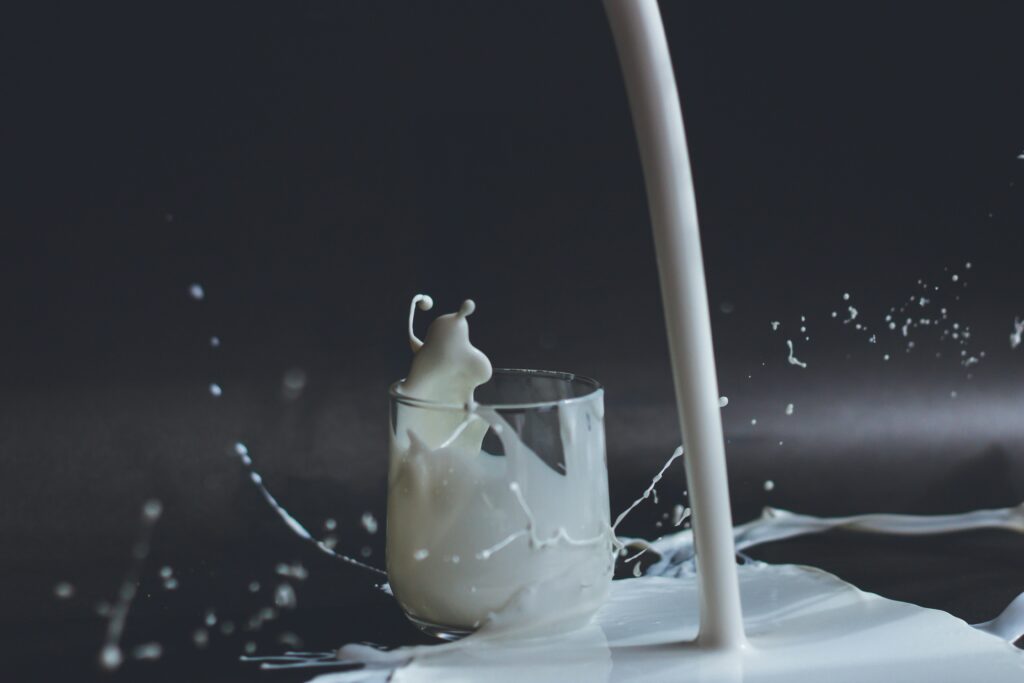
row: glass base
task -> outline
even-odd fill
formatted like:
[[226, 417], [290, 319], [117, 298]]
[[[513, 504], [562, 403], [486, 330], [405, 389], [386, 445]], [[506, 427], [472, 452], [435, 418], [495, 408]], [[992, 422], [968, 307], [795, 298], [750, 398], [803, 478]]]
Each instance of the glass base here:
[[415, 626], [428, 635], [446, 641], [454, 641], [465, 637], [473, 633], [476, 629], [469, 629], [440, 625], [425, 621], [406, 613], [406, 616]]

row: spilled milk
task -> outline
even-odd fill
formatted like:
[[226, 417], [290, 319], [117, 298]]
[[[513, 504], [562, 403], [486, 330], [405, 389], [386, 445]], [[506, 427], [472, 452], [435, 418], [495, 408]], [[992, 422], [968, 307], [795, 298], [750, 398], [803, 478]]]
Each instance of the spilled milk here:
[[[616, 539], [615, 547], [657, 556], [644, 576], [612, 582], [606, 598], [589, 624], [567, 620], [558, 637], [549, 637], [557, 628], [548, 611], [545, 638], [528, 628], [539, 604], [520, 592], [475, 624], [479, 629], [459, 641], [383, 651], [366, 645], [347, 645], [332, 653], [287, 653], [279, 657], [243, 658], [269, 668], [339, 669], [315, 677], [316, 683], [441, 680], [451, 681], [678, 680], [717, 681], [862, 681], [871, 674], [892, 681], [951, 680], [1020, 681], [1024, 675], [1024, 654], [1010, 644], [1024, 634], [1024, 596], [1013, 602], [1001, 616], [974, 628], [947, 613], [890, 600], [862, 591], [825, 572], [808, 567], [748, 562], [739, 568], [744, 624], [750, 644], [736, 652], [709, 651], [692, 644], [698, 629], [699, 600], [694, 563], [695, 552], [692, 529], [684, 529], [651, 542], [640, 539]], [[877, 514], [825, 519], [768, 507], [760, 518], [734, 529], [737, 549], [835, 528], [902, 535], [922, 535], [994, 527], [1024, 533], [1024, 506], [954, 515], [928, 516]], [[472, 388], [491, 368], [482, 355], [449, 352], [440, 340], [437, 359], [472, 358], [477, 372], [444, 371], [465, 381], [453, 399], [463, 399], [466, 415], [473, 416]], [[417, 425], [442, 451], [456, 439], [466, 439], [478, 453], [483, 434], [471, 432], [466, 422], [449, 418], [450, 424]], [[445, 577], [432, 572], [423, 579], [405, 577], [402, 592], [413, 597], [418, 589], [434, 590]], [[548, 600], [571, 594], [580, 577], [568, 571], [560, 583], [549, 587]], [[306, 539], [313, 537], [279, 507], [255, 475], [253, 480], [289, 526]], [[647, 489], [614, 523], [654, 493], [656, 484], [683, 449], [677, 449]], [[466, 556], [488, 550], [485, 539], [466, 535]], [[392, 553], [408, 554], [415, 563], [416, 552], [406, 540], [394, 547], [389, 537], [389, 566]], [[470, 307], [465, 306], [444, 324], [455, 324], [462, 335]], [[524, 544], [521, 553], [545, 552], [550, 547], [537, 542]], [[438, 459], [448, 475], [453, 467], [470, 467], [464, 462]], [[421, 518], [400, 524], [430, 525], [435, 520]], [[508, 537], [516, 540], [530, 536], [529, 527]], [[516, 556], [504, 559], [515, 569]], [[431, 468], [429, 459], [417, 466]], [[321, 552], [334, 552], [318, 543]]]

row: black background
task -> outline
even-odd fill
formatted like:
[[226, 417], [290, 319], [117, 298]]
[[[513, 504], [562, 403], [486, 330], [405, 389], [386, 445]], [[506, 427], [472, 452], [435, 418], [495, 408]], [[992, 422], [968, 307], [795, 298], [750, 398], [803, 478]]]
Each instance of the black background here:
[[[409, 365], [404, 328], [409, 296], [429, 291], [443, 313], [474, 297], [473, 340], [499, 366], [570, 369], [605, 383], [613, 508], [618, 511], [640, 492], [679, 441], [639, 158], [610, 32], [599, 2], [350, 2], [46, 6], [4, 16], [2, 113], [3, 191], [0, 257], [0, 576], [4, 577], [0, 626], [20, 679], [93, 676], [104, 627], [93, 606], [114, 596], [129, 562], [141, 502], [157, 496], [165, 507], [123, 645], [160, 640], [166, 653], [159, 663], [131, 662], [116, 676], [149, 680], [222, 679], [257, 674], [235, 662], [247, 640], [276, 653], [280, 631], [298, 632], [312, 650], [357, 640], [396, 644], [420, 639], [364, 574], [317, 557], [287, 532], [247, 484], [230, 446], [244, 440], [271, 490], [312, 529], [334, 516], [341, 549], [383, 566], [383, 532], [369, 536], [358, 521], [365, 510], [384, 520], [386, 389]], [[707, 267], [736, 520], [748, 520], [767, 504], [826, 515], [876, 511], [935, 513], [1016, 504], [1024, 497], [1024, 357], [1007, 342], [1014, 316], [1024, 313], [1021, 272], [1024, 167], [1023, 10], [1009, 3], [668, 3], [663, 8], [688, 127]], [[912, 540], [835, 534], [765, 547], [757, 557], [819, 565], [871, 591], [947, 610], [972, 622], [992, 617], [1024, 587], [1021, 539], [994, 532]], [[312, 574], [299, 588], [299, 608], [255, 634], [214, 635], [208, 650], [196, 651], [190, 639], [208, 607], [240, 624], [268, 600], [275, 562], [301, 560]], [[682, 467], [674, 467], [661, 487], [660, 505], [645, 504], [624, 527], [627, 534], [657, 535], [660, 516], [682, 500]], [[889, 331], [883, 315], [922, 293], [932, 301], [911, 310], [915, 320], [949, 309], [943, 325]], [[295, 368], [309, 379], [300, 397], [285, 397], [281, 378]], [[967, 347], [939, 336], [955, 322], [971, 329]], [[181, 587], [164, 592], [156, 570], [171, 564]], [[793, 339], [806, 370], [787, 364], [785, 339]], [[60, 579], [77, 587], [70, 601], [52, 597]], [[852, 303], [869, 331], [842, 324]], [[193, 281], [205, 287], [205, 300], [189, 299]], [[961, 348], [981, 361], [965, 369]]]

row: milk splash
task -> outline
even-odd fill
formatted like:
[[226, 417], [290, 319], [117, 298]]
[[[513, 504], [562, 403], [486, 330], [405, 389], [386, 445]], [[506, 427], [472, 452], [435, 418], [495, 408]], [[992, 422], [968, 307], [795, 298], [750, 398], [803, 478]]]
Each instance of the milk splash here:
[[[99, 655], [99, 663], [102, 669], [109, 671], [118, 670], [124, 661], [124, 656], [121, 646], [121, 641], [130, 609], [138, 591], [138, 584], [143, 566], [149, 554], [152, 531], [162, 514], [163, 507], [159, 500], [152, 499], [145, 502], [142, 507], [141, 526], [138, 539], [132, 549], [132, 561], [119, 589], [117, 598], [107, 614], [107, 627], [103, 645]], [[153, 648], [134, 653], [139, 659], [152, 659]]]
[[[748, 562], [739, 568], [745, 625], [752, 646], [740, 653], [727, 657], [680, 645], [696, 636], [697, 596], [692, 529], [685, 529], [651, 542], [640, 539], [618, 539], [633, 550], [657, 556], [642, 578], [617, 580], [593, 621], [553, 639], [535, 638], [536, 632], [524, 627], [536, 613], [536, 594], [520, 593], [467, 638], [451, 643], [383, 651], [363, 645], [348, 645], [333, 653], [287, 653], [281, 657], [245, 658], [266, 668], [331, 667], [349, 669], [316, 677], [316, 683], [353, 683], [357, 681], [424, 680], [557, 681], [567, 680], [679, 680], [691, 678], [726, 681], [797, 680], [861, 681], [865, 670], [883, 666], [889, 681], [984, 679], [990, 683], [1016, 681], [1024, 674], [1024, 655], [1007, 644], [1024, 634], [1024, 597], [1019, 598], [1000, 616], [971, 630], [952, 616], [864, 593], [828, 574], [808, 568]], [[936, 534], [984, 528], [1000, 528], [1024, 533], [1024, 504], [1018, 507], [941, 516], [875, 514], [822, 519], [768, 507], [760, 518], [734, 529], [737, 550], [792, 537], [834, 529], [908, 535]], [[468, 436], [474, 420], [472, 393], [463, 386], [452, 396], [465, 398], [469, 416], [434, 434], [445, 447]], [[475, 556], [485, 560], [521, 538], [543, 546], [544, 539], [533, 536], [534, 521], [529, 505], [519, 499], [527, 526]], [[614, 529], [629, 512], [656, 494], [656, 485], [683, 451], [680, 447], [657, 473], [644, 493], [616, 518]], [[547, 595], [548, 599], [571, 595], [572, 578]], [[512, 485], [513, 498], [522, 492]], [[571, 599], [558, 606], [571, 608]], [[478, 448], [477, 433], [470, 444]], [[685, 507], [677, 517], [685, 520]]]
[[[546, 403], [540, 408], [556, 420], [564, 462], [557, 471], [526, 443], [519, 430], [532, 415], [522, 406], [483, 406], [474, 401], [474, 391], [494, 375], [489, 359], [469, 342], [468, 319], [476, 305], [467, 299], [457, 312], [437, 317], [430, 325], [425, 340], [418, 340], [413, 329], [415, 312], [432, 308], [430, 296], [417, 295], [410, 306], [409, 341], [415, 355], [407, 378], [393, 387], [387, 527], [387, 571], [394, 595], [414, 622], [436, 634], [464, 633], [488, 624], [490, 629], [571, 628], [585, 622], [604, 600], [613, 568], [613, 537], [608, 521], [607, 475], [604, 463], [603, 411], [600, 392]], [[488, 431], [500, 442], [502, 457], [496, 457], [481, 447]], [[519, 371], [518, 376], [531, 377], [531, 371]], [[533, 372], [539, 382], [545, 373]]]
[[[242, 657], [266, 668], [349, 668], [316, 679], [321, 683], [400, 680], [564, 681], [567, 677], [582, 680], [675, 680], [690, 678], [748, 682], [768, 679], [862, 681], [860, 668], [841, 665], [855, 653], [862, 665], [884, 667], [889, 680], [972, 679], [996, 683], [1020, 680], [1024, 668], [1020, 654], [1005, 644], [1024, 634], [1024, 597], [1016, 599], [1000, 616], [972, 629], [945, 613], [893, 602], [862, 592], [825, 573], [808, 568], [747, 563], [739, 568], [744, 616], [752, 647], [737, 657], [722, 659], [679, 645], [696, 635], [697, 594], [693, 571], [693, 532], [685, 529], [652, 542], [622, 538], [640, 552], [658, 555], [643, 577], [612, 582], [610, 594], [591, 623], [555, 638], [537, 639], [518, 616], [535, 614], [538, 598], [562, 597], [555, 610], [573, 608], [572, 582], [543, 596], [528, 590], [519, 593], [469, 637], [453, 643], [385, 651], [366, 646], [347, 646], [329, 653], [288, 652], [277, 658]], [[816, 518], [771, 508], [759, 519], [736, 528], [737, 548], [744, 549], [775, 540], [837, 527], [881, 533], [939, 533], [963, 529], [999, 527], [1021, 531], [1021, 507], [939, 517], [876, 515], [840, 518]], [[332, 551], [329, 543], [319, 541], [275, 501], [253, 468], [248, 449], [240, 443], [233, 449], [263, 498], [290, 529], [321, 552], [382, 576], [381, 570]], [[116, 604], [105, 612], [111, 618], [100, 664], [115, 669], [123, 658], [119, 644], [134, 592], [127, 584], [142, 570], [138, 553]], [[473, 429], [504, 427], [472, 402], [472, 389], [451, 396], [470, 409], [474, 419], [461, 421], [450, 434], [452, 440], [476, 438]], [[508, 538], [540, 546], [565, 542], [565, 537], [537, 535], [533, 509], [508, 488], [522, 515], [523, 526]], [[205, 647], [217, 619], [212, 610], [192, 636], [197, 647]], [[148, 546], [148, 533], [159, 514], [159, 504], [147, 506], [140, 552]], [[157, 643], [136, 647], [138, 658], [155, 658], [162, 653]], [[630, 509], [656, 494], [656, 486], [668, 463]], [[492, 546], [479, 552], [491, 562], [500, 557], [506, 548]], [[294, 604], [294, 591], [276, 590], [282, 608]], [[293, 633], [279, 642], [293, 648], [302, 644]], [[300, 578], [304, 570], [279, 569], [279, 575]], [[421, 311], [431, 308], [428, 297], [413, 302]], [[453, 316], [464, 318], [474, 311], [471, 303]], [[410, 332], [410, 345], [417, 350], [425, 345]], [[255, 615], [261, 620], [273, 618], [272, 608]], [[235, 631], [234, 623], [222, 622], [222, 633]], [[466, 561], [450, 555], [448, 569]], [[803, 366], [790, 346], [790, 363]], [[685, 508], [677, 516], [680, 524], [689, 512]], [[799, 673], [792, 668], [795, 661], [802, 662]], [[670, 461], [682, 456], [678, 449]]]
[[320, 553], [347, 564], [364, 569], [379, 575], [387, 575], [384, 571], [355, 559], [334, 551], [327, 543], [319, 540], [279, 504], [263, 483], [261, 475], [253, 469], [253, 462], [246, 445], [238, 441], [232, 449], [247, 472], [249, 479], [270, 507], [296, 535], [314, 547]]

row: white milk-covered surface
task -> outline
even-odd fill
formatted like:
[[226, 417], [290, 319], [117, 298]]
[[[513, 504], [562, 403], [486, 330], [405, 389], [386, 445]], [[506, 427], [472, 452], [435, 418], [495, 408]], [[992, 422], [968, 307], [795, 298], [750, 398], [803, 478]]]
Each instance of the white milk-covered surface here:
[[363, 646], [341, 648], [340, 658], [365, 667], [315, 677], [316, 683], [444, 681], [448, 682], [643, 681], [862, 683], [878, 680], [888, 683], [955, 682], [1015, 683], [1024, 680], [1024, 654], [1000, 638], [978, 630], [947, 613], [890, 600], [862, 591], [825, 572], [813, 568], [791, 565], [776, 566], [757, 563], [738, 568], [748, 648], [735, 652], [706, 651], [687, 643], [697, 636], [698, 594], [694, 576], [675, 578], [654, 577], [613, 581], [608, 599], [589, 626], [556, 638], [517, 639], [483, 630], [458, 642], [380, 652]]
[[[400, 398], [393, 403], [387, 517], [387, 562], [390, 587], [408, 615], [429, 628], [453, 632], [473, 630], [488, 620], [511, 627], [561, 630], [585, 623], [604, 601], [614, 567], [613, 538], [610, 525], [601, 392], [558, 402], [557, 410], [565, 472], [556, 471], [528, 447], [498, 411], [473, 402], [473, 389], [490, 379], [493, 370], [486, 356], [470, 344], [466, 318], [475, 308], [469, 300], [457, 312], [435, 318], [423, 343], [412, 334], [410, 314], [410, 341], [415, 354], [408, 378], [396, 388]], [[503, 457], [495, 457], [482, 449], [482, 441], [490, 428], [502, 444]], [[412, 304], [429, 309], [430, 299], [420, 296]]]

